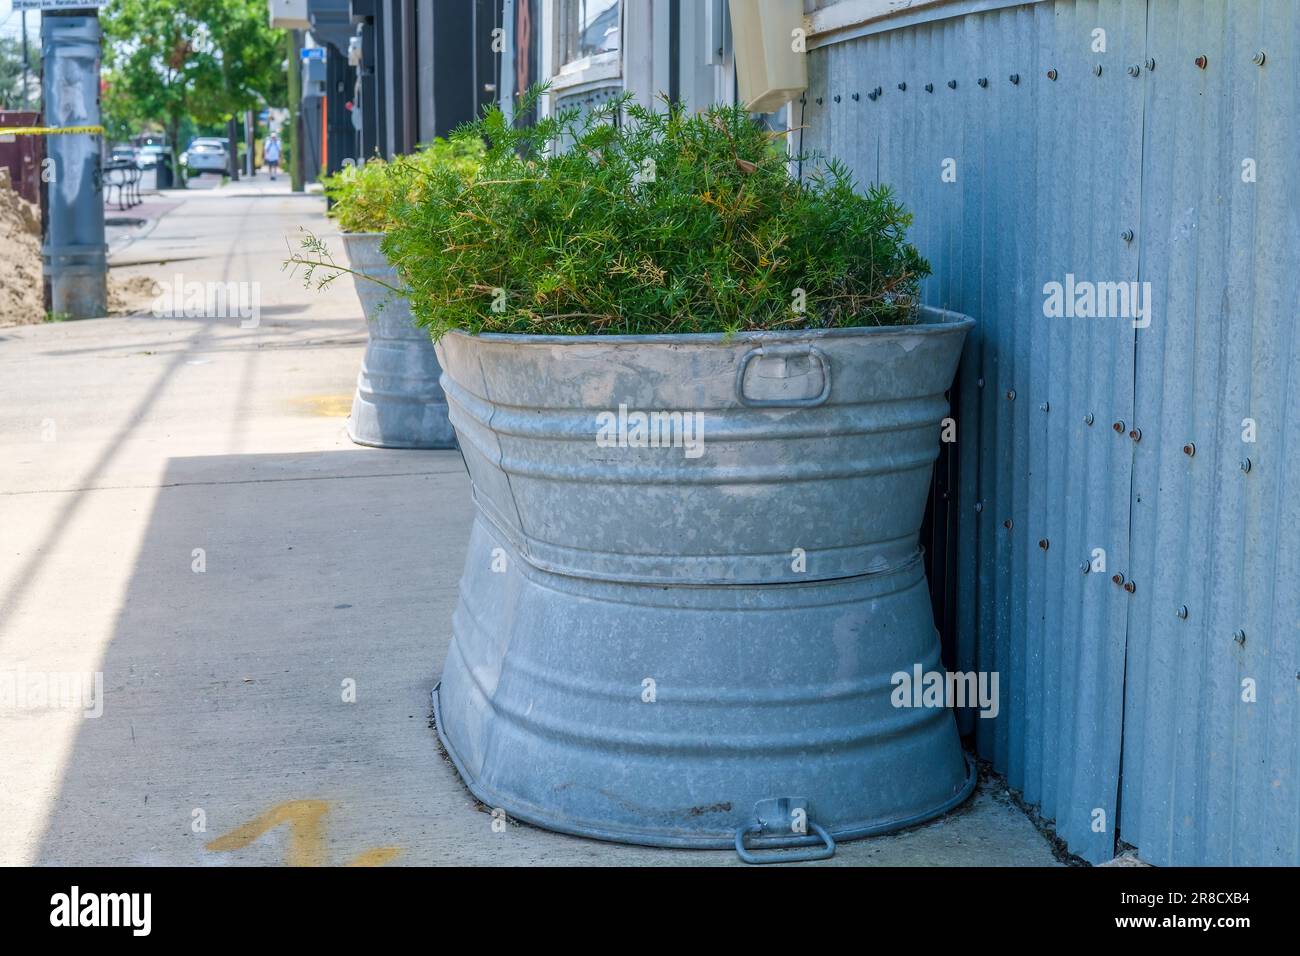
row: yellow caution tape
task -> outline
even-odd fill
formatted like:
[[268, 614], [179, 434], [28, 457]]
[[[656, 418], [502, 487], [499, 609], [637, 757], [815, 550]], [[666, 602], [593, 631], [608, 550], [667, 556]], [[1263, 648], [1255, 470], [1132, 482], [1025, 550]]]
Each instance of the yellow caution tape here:
[[103, 135], [105, 131], [103, 125], [88, 125], [84, 126], [54, 127], [0, 127], [0, 137], [26, 135], [88, 134], [97, 135]]

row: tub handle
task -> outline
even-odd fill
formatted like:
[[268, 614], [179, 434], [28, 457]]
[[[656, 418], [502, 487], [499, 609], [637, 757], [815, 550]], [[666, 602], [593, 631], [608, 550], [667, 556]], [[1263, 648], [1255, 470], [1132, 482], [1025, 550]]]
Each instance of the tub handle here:
[[[803, 862], [829, 859], [834, 855], [836, 847], [834, 840], [828, 832], [808, 816], [808, 801], [802, 798], [781, 797], [759, 801], [755, 806], [755, 823], [739, 827], [735, 830], [735, 849], [741, 860], [748, 864]], [[812, 833], [789, 834], [786, 830], [795, 812], [802, 812], [805, 825]], [[760, 837], [763, 848], [781, 851], [756, 855], [745, 844], [746, 837]], [[798, 847], [791, 852], [784, 851]]]
[[[811, 345], [778, 345], [758, 346], [746, 353], [741, 360], [737, 373], [736, 386], [737, 397], [741, 404], [750, 407], [813, 407], [823, 404], [829, 396], [831, 387], [831, 371], [829, 358], [819, 349]], [[745, 378], [750, 365], [754, 359], [765, 356], [786, 357], [806, 357], [820, 369], [822, 380], [822, 387], [819, 394], [803, 398], [765, 398], [750, 396], [745, 393]]]

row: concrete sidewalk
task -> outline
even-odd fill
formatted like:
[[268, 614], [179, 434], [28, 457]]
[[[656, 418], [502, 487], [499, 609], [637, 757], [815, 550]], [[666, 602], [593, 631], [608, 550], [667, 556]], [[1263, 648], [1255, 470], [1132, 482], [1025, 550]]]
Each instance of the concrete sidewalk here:
[[[429, 693], [441, 669], [470, 520], [469, 487], [459, 453], [367, 450], [350, 444], [343, 430], [367, 332], [349, 278], [319, 293], [282, 273], [280, 265], [300, 227], [330, 235], [320, 197], [295, 195], [262, 177], [188, 195], [119, 252], [136, 264], [119, 268], [163, 280], [252, 282], [261, 293], [261, 325], [242, 329], [239, 319], [120, 318], [0, 329], [0, 675], [18, 675], [31, 688], [102, 672], [102, 716], [91, 718], [30, 699], [0, 709], [0, 864], [669, 864], [734, 864], [734, 853], [673, 851], [614, 846], [512, 825], [497, 833], [441, 754], [429, 721]], [[1050, 847], [995, 783], [984, 783], [973, 801], [949, 817], [907, 833], [844, 845], [833, 862], [843, 864], [1054, 864]]]

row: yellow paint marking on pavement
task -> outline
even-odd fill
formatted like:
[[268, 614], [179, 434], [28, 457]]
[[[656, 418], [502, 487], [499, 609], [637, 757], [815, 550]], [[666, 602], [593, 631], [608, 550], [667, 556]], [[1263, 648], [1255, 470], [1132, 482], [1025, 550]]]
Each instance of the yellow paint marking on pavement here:
[[[207, 843], [206, 849], [216, 852], [231, 852], [246, 848], [260, 837], [283, 824], [288, 824], [288, 841], [285, 853], [285, 865], [297, 867], [317, 867], [326, 865], [325, 854], [325, 816], [329, 810], [329, 802], [321, 800], [300, 800], [279, 804], [250, 821]], [[361, 852], [346, 865], [350, 867], [374, 867], [384, 865], [400, 855], [401, 849], [397, 847], [378, 847]]]
[[301, 800], [279, 804], [250, 821], [209, 842], [205, 848], [217, 852], [229, 852], [245, 848], [259, 837], [282, 824], [289, 824], [289, 834], [285, 857], [285, 865], [307, 867], [324, 865], [324, 816], [328, 811], [328, 803], [320, 800]]
[[381, 847], [365, 851], [345, 865], [349, 867], [372, 867], [383, 866], [400, 854], [401, 850], [396, 847]]
[[325, 417], [335, 417], [346, 418], [350, 414], [353, 397], [350, 393], [345, 395], [316, 395], [295, 399], [294, 403], [306, 409], [309, 413]]

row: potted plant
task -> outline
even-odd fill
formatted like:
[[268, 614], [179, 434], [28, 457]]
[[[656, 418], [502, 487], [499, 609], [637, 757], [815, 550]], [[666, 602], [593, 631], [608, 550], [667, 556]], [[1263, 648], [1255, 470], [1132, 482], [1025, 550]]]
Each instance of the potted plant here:
[[[408, 302], [379, 246], [384, 234], [402, 204], [418, 196], [429, 169], [444, 167], [463, 175], [474, 164], [481, 149], [469, 139], [453, 144], [438, 139], [413, 155], [389, 164], [377, 158], [358, 166], [350, 165], [323, 182], [331, 204], [330, 214], [340, 227], [351, 270], [361, 279], [356, 288], [368, 323], [369, 339], [358, 379], [348, 426], [349, 437], [358, 444], [389, 448], [451, 448], [456, 444], [439, 381], [440, 368], [428, 333], [414, 327]], [[306, 244], [319, 256], [327, 252], [323, 244], [313, 238]]]
[[975, 783], [949, 708], [895, 707], [892, 676], [920, 667], [943, 672], [917, 539], [947, 400], [970, 318], [918, 305], [918, 285], [930, 267], [904, 236], [910, 216], [882, 185], [858, 192], [845, 168], [831, 161], [803, 182], [792, 179], [782, 141], [737, 108], [649, 111], [622, 99], [583, 117], [568, 111], [521, 130], [494, 110], [453, 137], [489, 144], [472, 176], [435, 172], [387, 227], [383, 247], [409, 292], [415, 321], [435, 337], [450, 414], [474, 487], [476, 513], [447, 660], [434, 699], [438, 735], [471, 791], [486, 804], [543, 827], [612, 840], [668, 846], [785, 845], [868, 835], [919, 822], [959, 803]]

